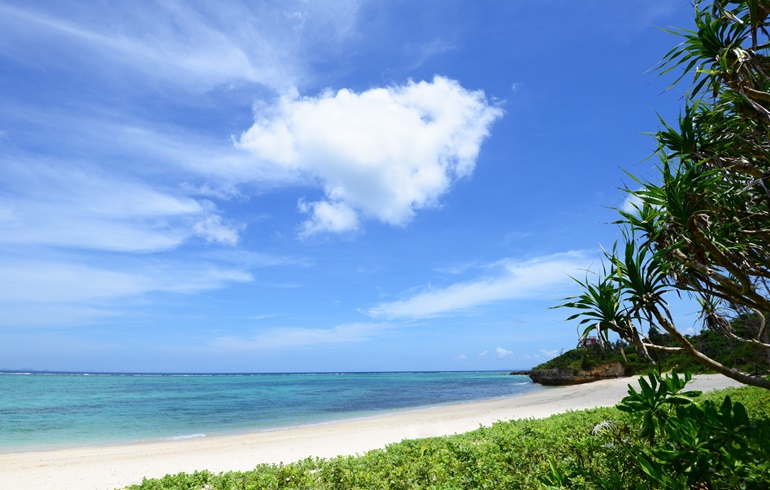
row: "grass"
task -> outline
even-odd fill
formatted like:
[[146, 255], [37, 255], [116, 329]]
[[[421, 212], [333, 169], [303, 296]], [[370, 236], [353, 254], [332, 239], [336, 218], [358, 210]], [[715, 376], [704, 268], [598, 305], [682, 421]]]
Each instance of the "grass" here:
[[[298, 462], [280, 465], [261, 465], [250, 471], [215, 474], [205, 471], [188, 474], [168, 475], [160, 479], [145, 479], [140, 485], [130, 486], [130, 490], [301, 489], [499, 489], [525, 489], [546, 488], [545, 482], [556, 468], [572, 466], [576, 463], [597, 475], [622, 481], [625, 488], [632, 488], [643, 483], [640, 471], [602, 438], [592, 433], [593, 428], [604, 421], [612, 421], [617, 427], [633, 427], [637, 421], [630, 415], [613, 408], [600, 408], [590, 410], [569, 412], [538, 420], [530, 419], [496, 423], [464, 434], [416, 440], [407, 440], [356, 456], [344, 456], [328, 459], [309, 458]], [[701, 398], [719, 401], [728, 395], [744, 404], [751, 420], [770, 422], [770, 391], [743, 386], [706, 394]], [[582, 487], [580, 480], [572, 478], [571, 488], [592, 488], [588, 481]], [[636, 443], [634, 431], [628, 429], [625, 437]]]

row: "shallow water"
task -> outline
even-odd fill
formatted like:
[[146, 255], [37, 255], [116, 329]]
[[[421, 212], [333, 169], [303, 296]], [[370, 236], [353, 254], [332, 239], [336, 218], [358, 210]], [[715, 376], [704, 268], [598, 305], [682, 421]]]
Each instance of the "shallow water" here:
[[525, 376], [510, 376], [495, 372], [423, 372], [415, 373], [219, 374], [171, 375], [82, 373], [78, 374], [6, 373], [0, 375], [0, 452], [115, 443], [194, 438], [212, 435], [313, 424], [443, 404], [473, 401], [516, 395], [540, 389]]

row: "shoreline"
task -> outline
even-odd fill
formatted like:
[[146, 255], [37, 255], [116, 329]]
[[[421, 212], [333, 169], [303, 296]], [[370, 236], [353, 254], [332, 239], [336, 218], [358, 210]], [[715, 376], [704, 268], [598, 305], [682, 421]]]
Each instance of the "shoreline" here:
[[360, 412], [347, 412], [354, 415], [337, 418], [321, 419], [305, 423], [259, 427], [246, 427], [169, 436], [135, 439], [121, 439], [102, 441], [86, 441], [67, 443], [57, 443], [34, 445], [0, 447], [0, 458], [6, 455], [34, 453], [44, 453], [93, 448], [91, 449], [125, 446], [167, 444], [196, 440], [243, 436], [279, 431], [298, 430], [326, 425], [367, 420], [373, 418], [377, 418], [468, 404], [474, 404], [508, 399], [554, 388], [549, 386], [536, 385], [535, 389], [519, 394], [514, 394], [476, 400], [455, 401], [392, 409], [382, 409]]
[[[458, 403], [290, 428], [255, 431], [231, 435], [217, 435], [183, 440], [143, 442], [128, 444], [0, 454], [0, 488], [95, 489], [120, 488], [141, 482], [142, 478], [158, 478], [165, 475], [206, 469], [213, 472], [250, 470], [262, 463], [274, 464], [287, 463], [311, 457], [330, 458], [340, 455], [356, 455], [406, 439], [427, 438], [466, 432], [500, 421], [524, 418], [542, 418], [567, 411], [614, 405], [627, 394], [627, 385], [637, 386], [636, 377], [605, 380], [587, 384], [549, 388], [519, 395], [482, 401]], [[742, 385], [721, 375], [697, 375], [688, 386], [704, 391]]]
[[414, 409], [420, 407], [474, 401], [518, 394], [542, 388], [522, 376], [510, 376], [497, 370], [485, 371], [278, 373], [177, 374], [173, 373], [39, 373], [17, 371], [0, 375], [0, 388], [14, 394], [1, 402], [0, 454], [151, 442], [165, 442], [202, 434], [207, 436], [234, 435], [246, 432], [290, 428]]

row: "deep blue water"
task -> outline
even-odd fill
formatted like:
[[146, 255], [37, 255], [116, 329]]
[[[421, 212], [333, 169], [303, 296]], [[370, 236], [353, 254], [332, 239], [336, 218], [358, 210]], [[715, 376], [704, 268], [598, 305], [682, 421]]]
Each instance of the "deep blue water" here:
[[220, 434], [306, 425], [429, 406], [510, 396], [540, 389], [525, 376], [503, 375], [499, 372], [433, 372], [423, 373], [218, 374], [212, 375], [84, 374], [0, 373], [0, 452], [101, 444], [200, 437]]

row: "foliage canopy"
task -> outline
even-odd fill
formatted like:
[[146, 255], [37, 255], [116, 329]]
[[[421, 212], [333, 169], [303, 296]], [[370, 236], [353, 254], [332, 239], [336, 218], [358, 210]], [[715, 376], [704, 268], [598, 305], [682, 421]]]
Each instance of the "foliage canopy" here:
[[[652, 351], [681, 351], [705, 366], [741, 382], [770, 389], [770, 381], [723, 364], [703, 353], [675, 326], [666, 298], [674, 294], [695, 296], [701, 306], [702, 327], [737, 342], [763, 348], [770, 360], [770, 340], [765, 324], [765, 314], [770, 311], [770, 85], [770, 0], [727, 1], [717, 0], [708, 3], [697, 1], [694, 6], [695, 29], [668, 29], [683, 40], [664, 56], [658, 68], [662, 74], [681, 72], [674, 85], [691, 75], [693, 83], [685, 95], [685, 105], [675, 125], [661, 119], [662, 127], [656, 134], [659, 175], [655, 181], [643, 181], [631, 175], [638, 189], [627, 189], [629, 209], [619, 210], [623, 241], [605, 254], [607, 260], [599, 280], [578, 281], [583, 292], [560, 306], [578, 309], [569, 319], [580, 319], [584, 337], [595, 331], [600, 340], [609, 340], [608, 332], [615, 332], [647, 356]], [[736, 331], [731, 320], [747, 314], [759, 319], [752, 328]], [[657, 334], [668, 333], [677, 343], [672, 347], [654, 341]]]

